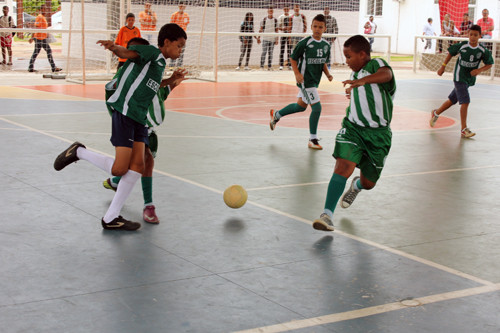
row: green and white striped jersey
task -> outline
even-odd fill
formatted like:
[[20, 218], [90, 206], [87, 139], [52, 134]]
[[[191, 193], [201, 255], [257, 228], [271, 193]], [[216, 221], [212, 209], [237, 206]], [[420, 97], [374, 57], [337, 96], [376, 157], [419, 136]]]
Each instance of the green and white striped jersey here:
[[324, 64], [328, 64], [330, 60], [330, 45], [326, 40], [322, 39], [318, 41], [311, 36], [309, 36], [298, 42], [292, 53], [291, 58], [298, 62], [298, 68], [300, 72], [304, 77], [304, 87], [307, 88], [318, 87], [320, 81], [322, 76]]
[[483, 61], [486, 65], [495, 63], [490, 50], [480, 43], [475, 47], [470, 46], [469, 41], [464, 41], [459, 43], [451, 45], [448, 49], [448, 52], [453, 56], [459, 54], [454, 70], [453, 81], [468, 83], [469, 87], [474, 85], [476, 81], [476, 76], [471, 76], [470, 72], [475, 69], [479, 68], [480, 62]]
[[[376, 128], [389, 127], [392, 119], [393, 103], [393, 99], [396, 89], [396, 81], [395, 83], [394, 73], [392, 79], [388, 82], [377, 84], [366, 84], [363, 86], [353, 88], [351, 92], [350, 103], [346, 110], [346, 116], [349, 121], [359, 126], [365, 127]], [[356, 80], [374, 74], [382, 67], [388, 67], [392, 73], [392, 68], [382, 59], [371, 59], [360, 71], [351, 73], [351, 80]]]
[[128, 48], [139, 53], [139, 57], [132, 60], [128, 60], [118, 73], [116, 90], [110, 98], [105, 102], [114, 109], [139, 123], [147, 125], [147, 111], [149, 106], [159, 90], [161, 81], [166, 64], [166, 60], [159, 49], [150, 45], [135, 45]]

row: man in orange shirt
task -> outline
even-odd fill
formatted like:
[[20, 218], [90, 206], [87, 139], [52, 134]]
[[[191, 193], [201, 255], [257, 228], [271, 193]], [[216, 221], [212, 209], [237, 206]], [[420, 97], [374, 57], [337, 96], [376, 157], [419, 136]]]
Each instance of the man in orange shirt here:
[[[172, 14], [170, 23], [174, 23], [178, 25], [179, 25], [185, 32], [190, 21], [189, 19], [189, 15], [185, 12], [184, 11], [186, 7], [186, 6], [183, 2], [179, 2], [179, 11], [176, 12]], [[177, 60], [171, 60], [170, 67], [178, 67], [182, 66], [183, 62], [184, 53], [185, 49], [183, 47], [181, 54]], [[174, 64], [177, 62], [177, 65]]]
[[[63, 69], [56, 67], [52, 55], [52, 51], [48, 42], [47, 41], [47, 33], [34, 33], [32, 38], [29, 39], [29, 43], [35, 42], [35, 46], [34, 51], [31, 57], [28, 70], [30, 72], [35, 72], [34, 67], [34, 63], [42, 47], [46, 51], [48, 60], [51, 66], [53, 72], [58, 72]], [[47, 29], [48, 25], [47, 21], [43, 14], [47, 12], [45, 4], [37, 9], [36, 13], [38, 14], [35, 20], [35, 29]]]
[[[126, 16], [126, 25], [120, 29], [115, 41], [115, 44], [122, 46], [126, 48], [129, 41], [134, 38], [138, 37], [142, 37], [139, 28], [134, 26], [135, 22], [135, 15], [132, 13], [128, 13]], [[127, 59], [119, 58], [119, 62], [117, 68], [118, 69], [126, 63]]]
[[[145, 10], [140, 12], [139, 15], [140, 28], [142, 32], [149, 31], [155, 31], [156, 29], [157, 16], [155, 12], [151, 10], [151, 3], [146, 2], [144, 6], [145, 6]], [[149, 41], [151, 43], [155, 44], [157, 43], [153, 43], [153, 34], [149, 33], [145, 33], [143, 37]]]

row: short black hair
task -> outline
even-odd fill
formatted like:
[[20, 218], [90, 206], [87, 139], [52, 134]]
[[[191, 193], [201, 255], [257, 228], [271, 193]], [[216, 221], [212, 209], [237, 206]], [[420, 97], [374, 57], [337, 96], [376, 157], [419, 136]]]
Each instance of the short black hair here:
[[480, 36], [482, 34], [481, 27], [479, 25], [475, 24], [471, 26], [469, 30], [473, 30], [479, 32]]
[[132, 45], [150, 45], [149, 41], [143, 38], [139, 37], [135, 37], [135, 38], [130, 39], [127, 44], [127, 48]]
[[346, 40], [343, 47], [347, 48], [349, 47], [355, 53], [365, 52], [368, 55], [370, 55], [370, 44], [368, 40], [365, 37], [361, 35], [355, 35]]
[[133, 13], [129, 13], [126, 15], [126, 19], [131, 18], [129, 17], [135, 18], [135, 15]]
[[428, 18], [428, 21], [429, 23], [433, 21], [433, 19], [432, 18]]
[[326, 20], [324, 15], [323, 14], [319, 14], [317, 15], [313, 18], [313, 22], [314, 21], [322, 22], [326, 24]]
[[169, 23], [162, 26], [159, 32], [158, 39], [158, 46], [163, 48], [164, 44], [164, 40], [167, 39], [171, 41], [175, 41], [179, 39], [179, 38], [183, 38], [187, 40], [187, 35], [185, 31], [178, 25], [174, 23]]

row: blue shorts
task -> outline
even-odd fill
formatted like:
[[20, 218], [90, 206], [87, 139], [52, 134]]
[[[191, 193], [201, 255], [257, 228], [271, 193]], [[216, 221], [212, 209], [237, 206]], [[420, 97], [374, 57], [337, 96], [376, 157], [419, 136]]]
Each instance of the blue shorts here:
[[112, 114], [112, 135], [110, 140], [114, 147], [127, 147], [132, 148], [134, 142], [144, 142], [147, 146], [148, 142], [148, 129], [146, 126], [139, 123], [130, 118], [125, 116], [121, 113], [115, 110]]
[[447, 98], [453, 103], [451, 104], [456, 104], [458, 100], [460, 105], [465, 104], [469, 104], [470, 102], [470, 96], [468, 90], [468, 84], [463, 82], [454, 81], [455, 88], [454, 89]]

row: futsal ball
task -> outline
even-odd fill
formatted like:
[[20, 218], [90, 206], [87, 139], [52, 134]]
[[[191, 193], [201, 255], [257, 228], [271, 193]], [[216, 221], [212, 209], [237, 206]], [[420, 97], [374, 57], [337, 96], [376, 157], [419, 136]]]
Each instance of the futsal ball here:
[[231, 208], [239, 208], [243, 206], [246, 202], [248, 196], [246, 191], [242, 186], [238, 185], [232, 185], [225, 190], [223, 195], [224, 203]]

